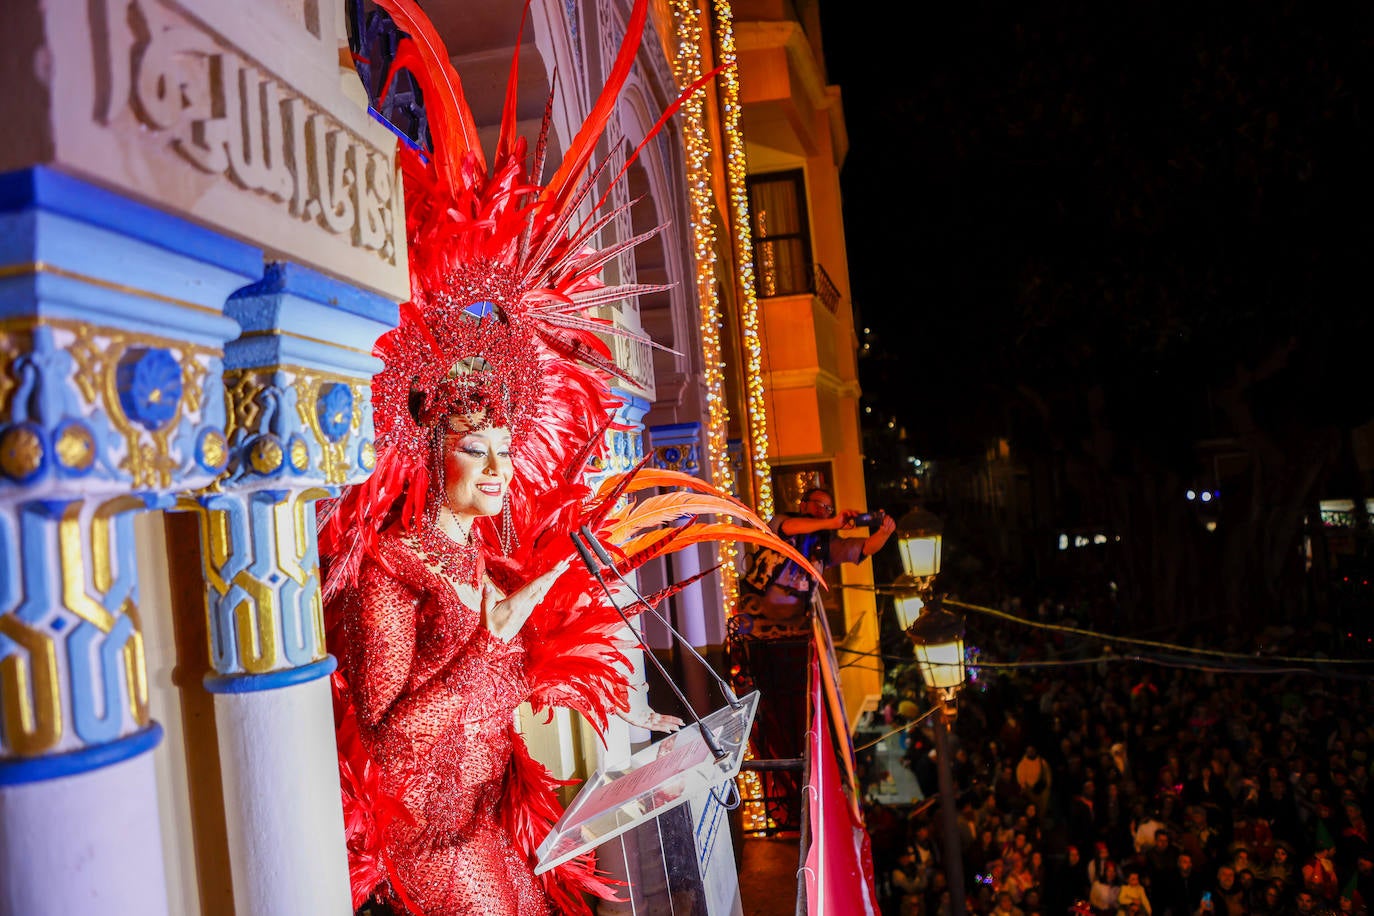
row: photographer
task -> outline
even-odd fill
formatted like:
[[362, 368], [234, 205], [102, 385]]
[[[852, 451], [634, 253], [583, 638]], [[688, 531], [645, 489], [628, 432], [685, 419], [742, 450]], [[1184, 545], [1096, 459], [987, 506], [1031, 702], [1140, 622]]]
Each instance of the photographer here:
[[[823, 488], [812, 488], [804, 493], [799, 505], [800, 512], [781, 514], [771, 520], [770, 527], [822, 571], [847, 563], [859, 563], [883, 547], [895, 529], [895, 521], [881, 511], [865, 515], [851, 508], [837, 512], [832, 494]], [[803, 625], [818, 582], [801, 566], [770, 550], [762, 549], [756, 553], [751, 568], [741, 581], [742, 609], [771, 624]], [[866, 537], [849, 536], [839, 533], [861, 526], [875, 526], [876, 530]]]

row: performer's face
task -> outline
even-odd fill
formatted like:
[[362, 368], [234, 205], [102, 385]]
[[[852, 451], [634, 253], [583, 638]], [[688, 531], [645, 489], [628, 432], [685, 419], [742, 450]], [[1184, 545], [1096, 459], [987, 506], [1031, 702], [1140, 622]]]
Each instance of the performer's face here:
[[513, 471], [511, 452], [511, 434], [508, 428], [487, 426], [482, 415], [450, 416], [444, 435], [445, 485], [449, 507], [456, 515], [473, 517], [490, 516], [500, 514]]

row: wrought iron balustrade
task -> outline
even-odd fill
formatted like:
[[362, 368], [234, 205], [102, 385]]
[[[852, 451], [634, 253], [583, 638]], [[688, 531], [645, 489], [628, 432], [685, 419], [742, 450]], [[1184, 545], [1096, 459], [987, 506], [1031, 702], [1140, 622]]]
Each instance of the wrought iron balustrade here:
[[802, 261], [792, 249], [797, 240], [785, 239], [760, 243], [758, 247], [760, 255], [757, 263], [758, 275], [758, 296], [765, 298], [811, 294], [816, 296], [832, 314], [837, 313], [843, 296], [821, 263]]
[[814, 293], [832, 314], [837, 312], [841, 299], [841, 293], [820, 263], [815, 263], [815, 280]]

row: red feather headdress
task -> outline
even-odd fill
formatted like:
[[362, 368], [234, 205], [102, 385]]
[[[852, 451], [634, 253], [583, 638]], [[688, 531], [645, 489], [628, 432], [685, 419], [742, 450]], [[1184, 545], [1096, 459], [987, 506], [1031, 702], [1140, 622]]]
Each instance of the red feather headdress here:
[[512, 65], [494, 160], [487, 166], [460, 80], [435, 29], [414, 0], [376, 0], [407, 36], [399, 45], [392, 69], [407, 68], [423, 89], [433, 148], [429, 155], [403, 145], [398, 149], [404, 176], [412, 299], [401, 307], [399, 326], [378, 340], [376, 351], [386, 367], [373, 381], [377, 463], [371, 479], [347, 492], [330, 511], [321, 532], [321, 552], [331, 560], [326, 590], [330, 596], [354, 581], [362, 553], [374, 549], [379, 532], [397, 519], [409, 530], [421, 525], [429, 491], [429, 456], [434, 421], [480, 404], [491, 422], [511, 426], [517, 445], [517, 482], [513, 484], [512, 503], [525, 503], [532, 485], [548, 484], [571, 448], [587, 441], [612, 402], [604, 379], [621, 375], [600, 333], [625, 335], [652, 342], [586, 313], [592, 308], [666, 287], [636, 284], [607, 287], [598, 272], [611, 259], [653, 236], [658, 229], [598, 251], [591, 243], [618, 211], [578, 220], [601, 170], [588, 174], [590, 161], [633, 63], [646, 22], [647, 3], [637, 2], [607, 83], [548, 184], [540, 187], [551, 105], [532, 155], [525, 138], [514, 136], [519, 53]]

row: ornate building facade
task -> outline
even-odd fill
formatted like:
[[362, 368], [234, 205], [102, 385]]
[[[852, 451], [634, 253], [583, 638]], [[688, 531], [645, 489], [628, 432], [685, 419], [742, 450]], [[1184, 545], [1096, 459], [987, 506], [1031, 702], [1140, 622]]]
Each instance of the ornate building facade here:
[[[371, 348], [408, 295], [404, 215], [393, 133], [367, 110], [368, 93], [353, 64], [366, 34], [366, 5], [355, 0], [215, 3], [204, 0], [20, 0], [9, 18], [18, 67], [2, 107], [14, 130], [0, 146], [0, 306], [0, 914], [111, 914], [344, 913], [350, 910], [319, 584], [314, 505], [372, 470]], [[648, 333], [663, 350], [616, 341], [618, 363], [630, 373], [604, 473], [629, 468], [643, 456], [727, 485], [766, 514], [771, 509], [768, 424], [741, 128], [744, 69], [728, 69], [642, 150], [616, 194], [636, 201], [603, 242], [669, 227], [607, 269], [614, 279], [673, 284], [668, 290], [607, 308], [605, 318]], [[495, 132], [511, 56], [521, 59], [521, 133], [535, 135], [552, 89], [553, 145], [566, 146], [586, 115], [624, 28], [628, 0], [535, 0], [522, 33], [520, 0], [429, 4], [484, 130]], [[616, 172], [687, 82], [736, 56], [727, 1], [655, 0], [651, 30], [601, 153]], [[705, 549], [642, 570], [648, 587], [727, 565], [672, 598], [671, 619], [697, 648], [719, 648], [734, 594], [732, 559]], [[569, 714], [528, 726], [535, 753], [563, 777], [582, 771], [599, 750]], [[649, 623], [644, 637], [655, 650], [671, 655], [667, 629]], [[641, 736], [621, 725], [608, 753], [625, 753]]]

